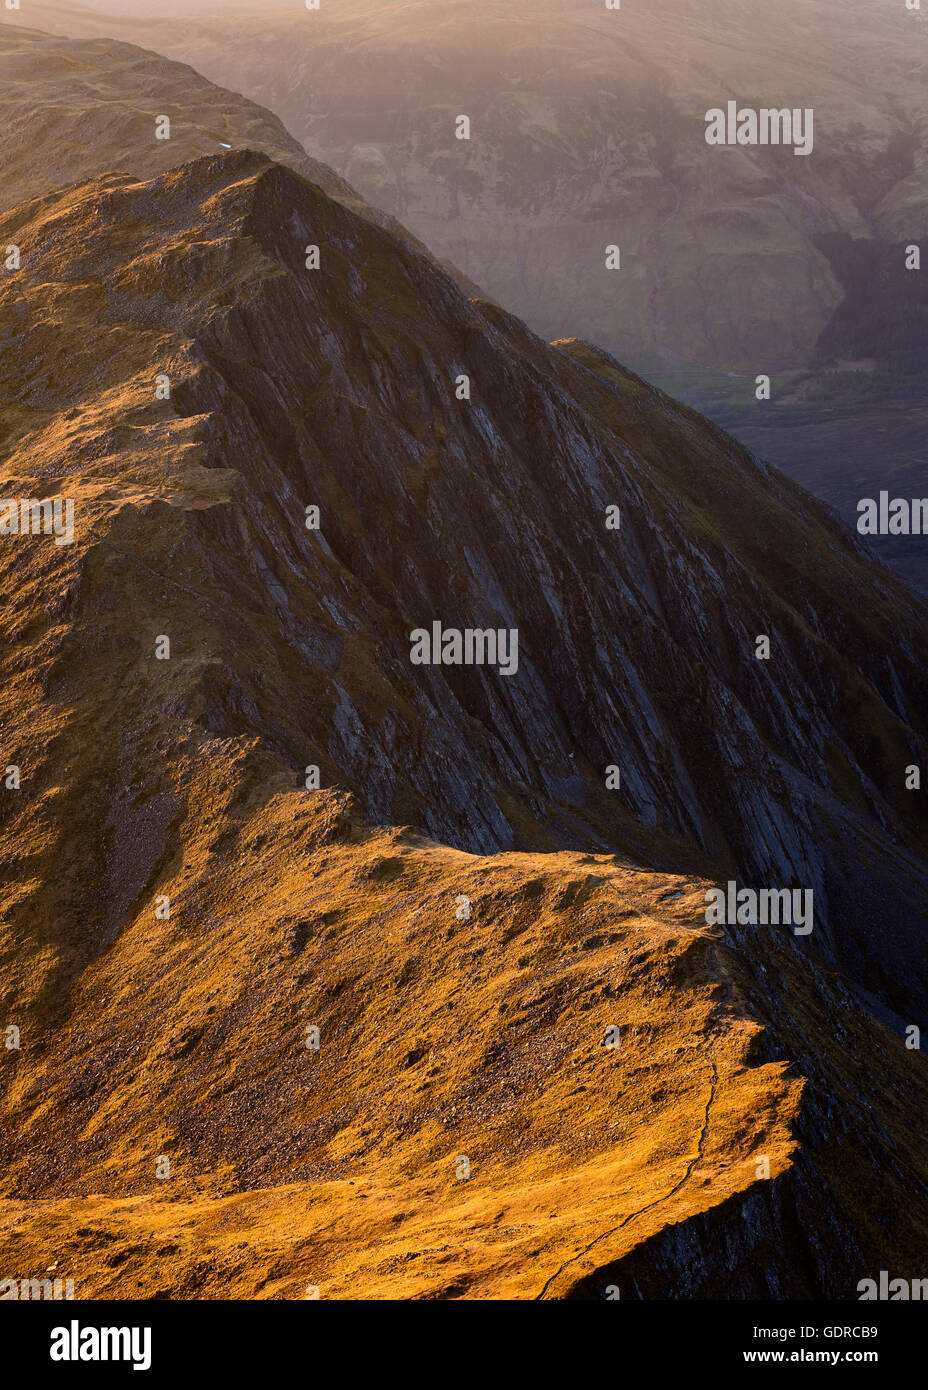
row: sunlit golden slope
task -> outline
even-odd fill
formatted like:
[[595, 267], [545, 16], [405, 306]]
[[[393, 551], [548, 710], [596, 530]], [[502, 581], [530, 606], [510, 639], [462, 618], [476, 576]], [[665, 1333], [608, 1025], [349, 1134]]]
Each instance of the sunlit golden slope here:
[[[537, 1298], [599, 1295], [615, 1280], [632, 1297], [642, 1270], [623, 1276], [624, 1261], [672, 1236], [693, 1254], [658, 1290], [729, 1297], [831, 1294], [848, 1297], [873, 1258], [862, 1207], [878, 1192], [877, 1227], [902, 1197], [890, 1236], [897, 1261], [915, 1259], [924, 1207], [916, 1186], [901, 1190], [891, 1165], [924, 1175], [924, 1152], [911, 1123], [924, 1101], [924, 1068], [823, 976], [812, 982], [787, 957], [734, 950], [704, 926], [704, 883], [642, 871], [613, 856], [513, 854], [484, 858], [448, 849], [409, 831], [366, 828], [341, 793], [282, 792], [232, 813], [218, 786], [197, 788], [201, 817], [182, 859], [157, 887], [171, 896], [171, 920], [157, 921], [149, 903], [73, 986], [65, 1013], [33, 1011], [7, 1097], [6, 1189], [17, 1196], [0, 1206], [0, 1249], [17, 1277], [37, 1277], [53, 1264], [80, 1297], [305, 1298], [308, 1285], [333, 1298]], [[845, 1052], [819, 1055], [828, 1083], [801, 1105], [803, 1085], [788, 1059], [768, 1060], [758, 1013], [784, 1018], [793, 1038], [823, 1003], [831, 1026], [856, 1055], [881, 1055], [883, 1091], [861, 1134], [851, 1106], [843, 1112], [850, 1134], [835, 1154], [796, 1151], [797, 1134], [840, 1101]], [[893, 1137], [889, 1167], [876, 1139], [888, 1119]], [[817, 1270], [790, 1228], [798, 1212]], [[745, 989], [759, 990], [764, 1007], [746, 1007]], [[170, 1179], [154, 1177], [167, 1156]]]
[[[274, 797], [237, 826], [204, 797], [203, 837], [158, 888], [171, 894], [171, 920], [156, 922], [149, 904], [79, 980], [63, 1020], [34, 1046], [28, 1032], [8, 1101], [21, 1126], [6, 1188], [42, 1194], [41, 1205], [9, 1203], [3, 1225], [24, 1270], [37, 1268], [53, 1245], [81, 1295], [301, 1296], [307, 1282], [336, 1297], [515, 1296], [555, 1295], [596, 1262], [752, 1186], [759, 1154], [767, 1154], [775, 1178], [788, 1164], [799, 1086], [779, 1064], [750, 1065], [757, 1025], [742, 1015], [720, 948], [703, 923], [700, 884], [639, 871], [611, 857], [568, 854], [482, 858], [441, 847], [409, 832], [368, 830], [351, 817], [339, 794], [287, 792]], [[212, 869], [205, 838], [227, 827], [223, 868]], [[46, 1199], [66, 1192], [129, 1194], [122, 1198]], [[171, 1181], [155, 1181], [160, 1154], [171, 1156]], [[319, 1051], [306, 1047], [306, 1029], [319, 1027]], [[470, 1180], [459, 1179], [461, 1155], [470, 1161]]]

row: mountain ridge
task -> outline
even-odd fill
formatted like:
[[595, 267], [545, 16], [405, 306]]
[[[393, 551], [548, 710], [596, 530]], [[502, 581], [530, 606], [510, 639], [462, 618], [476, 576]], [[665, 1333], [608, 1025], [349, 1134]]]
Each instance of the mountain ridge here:
[[[455, 8], [436, 0], [397, 5], [343, 0], [311, 14], [294, 6], [216, 15], [209, 3], [186, 5], [184, 14], [106, 13], [106, 5], [41, 5], [43, 23], [73, 34], [112, 33], [190, 63], [207, 76], [267, 104], [309, 148], [545, 337], [575, 334], [596, 343], [711, 418], [857, 525], [859, 501], [887, 488], [897, 498], [922, 496], [926, 386], [923, 277], [907, 268], [909, 249], [928, 235], [920, 45], [927, 37], [923, 12], [859, 0], [785, 0], [775, 8], [731, 0], [679, 0], [609, 12], [580, 0], [536, 0], [530, 23], [486, 0]], [[811, 109], [815, 117], [813, 154], [797, 160], [790, 149], [706, 147], [704, 113], [732, 99], [746, 106]], [[928, 589], [924, 536], [874, 536], [873, 549], [924, 594]], [[622, 269], [605, 270], [606, 248], [619, 247]], [[454, 138], [461, 113], [471, 118], [470, 141]], [[770, 377], [770, 399], [756, 399], [758, 376]]]
[[[438, 269], [263, 157], [230, 152], [142, 185], [120, 179], [5, 215], [3, 234], [23, 240], [24, 272], [5, 281], [15, 315], [33, 315], [32, 343], [45, 342], [41, 283], [36, 284], [38, 315], [16, 293], [34, 277], [54, 285], [62, 237], [70, 248], [65, 288], [90, 264], [107, 283], [118, 321], [145, 325], [145, 340], [120, 332], [129, 360], [108, 363], [114, 405], [129, 370], [130, 428], [148, 495], [198, 574], [224, 573], [211, 610], [257, 614], [254, 595], [228, 567], [240, 524], [259, 523], [247, 567], [273, 600], [285, 643], [251, 633], [280, 688], [256, 684], [229, 631], [217, 639], [226, 659], [199, 666], [189, 695], [225, 733], [241, 733], [241, 717], [296, 769], [314, 746], [324, 774], [357, 793], [372, 815], [415, 822], [464, 848], [493, 850], [541, 833], [566, 846], [672, 844], [755, 876], [812, 877], [809, 886], [849, 911], [851, 895], [811, 848], [857, 832], [894, 866], [879, 889], [884, 903], [898, 902], [924, 843], [921, 803], [903, 788], [904, 767], [918, 757], [924, 611], [825, 510], [694, 415], [613, 366], [590, 373], [581, 349], [548, 348], [500, 310], [465, 299]], [[521, 678], [505, 684], [486, 668], [409, 668], [408, 632], [438, 616], [447, 624], [520, 628]], [[308, 620], [322, 664], [311, 677], [336, 723], [304, 728], [288, 668]], [[348, 603], [338, 622], [306, 591], [296, 628], [287, 595], [309, 561]], [[163, 436], [197, 469], [170, 482], [193, 506], [178, 515], [145, 443]], [[108, 535], [109, 564], [144, 540], [143, 517], [130, 500]], [[88, 352], [99, 307], [91, 290], [78, 335], [88, 365], [65, 391], [99, 390], [99, 374]], [[91, 462], [86, 483], [100, 497], [132, 491], [115, 451], [108, 463]], [[729, 767], [752, 816], [703, 785], [710, 766]], [[754, 661], [755, 635], [778, 625], [789, 668]], [[11, 454], [62, 451], [57, 413]], [[763, 791], [732, 762], [733, 724], [763, 773]], [[598, 633], [607, 633], [624, 685], [624, 709], [612, 699]], [[683, 585], [655, 563], [683, 538], [689, 571]], [[306, 272], [302, 252], [312, 236], [328, 244], [329, 269]], [[305, 372], [325, 383], [327, 411], [305, 414]], [[477, 789], [491, 765], [511, 804], [509, 813]], [[649, 730], [673, 730], [672, 757], [656, 767]], [[153, 400], [159, 353], [175, 384], [170, 403]], [[177, 586], [177, 570], [157, 544], [144, 563]], [[322, 505], [321, 539], [302, 528], [308, 492]], [[466, 363], [476, 387], [472, 402], [454, 400], [453, 380]], [[602, 769], [622, 756], [622, 796], [605, 793]], [[604, 530], [605, 507], [621, 500], [625, 528], [616, 539]], [[230, 478], [227, 460], [246, 449], [260, 473]], [[430, 396], [408, 396], [399, 382], [413, 363]], [[742, 595], [734, 627], [717, 606], [724, 590]], [[608, 545], [616, 590], [589, 564]], [[645, 690], [635, 669], [667, 673], [668, 688]], [[832, 704], [829, 682], [843, 682], [857, 709]], [[689, 679], [705, 703], [698, 710], [672, 687]], [[376, 642], [335, 635], [353, 606], [347, 633], [378, 630]], [[776, 534], [785, 524], [795, 531], [789, 564]], [[547, 499], [556, 496], [573, 529], [564, 533]], [[202, 222], [178, 241], [171, 217]], [[331, 666], [351, 656], [351, 691]], [[885, 629], [902, 620], [909, 634], [898, 647]], [[477, 514], [465, 521], [457, 499], [469, 494]], [[414, 574], [404, 560], [414, 544], [421, 559]], [[317, 335], [311, 317], [323, 314], [330, 331]]]
[[[86, 1296], [301, 1298], [308, 1283], [335, 1297], [600, 1297], [614, 1275], [637, 1296], [847, 1297], [891, 1255], [917, 1271], [928, 1201], [928, 1160], [920, 1136], [925, 1064], [901, 1036], [924, 1000], [925, 814], [898, 774], [925, 750], [926, 610], [824, 507], [701, 418], [585, 343], [546, 344], [498, 306], [471, 298], [429, 258], [264, 153], [210, 154], [151, 178], [105, 175], [0, 213], [0, 236], [21, 246], [21, 267], [0, 279], [3, 494], [75, 499], [75, 542], [4, 536], [0, 716], [20, 787], [3, 789], [2, 1012], [23, 1034], [2, 1075], [3, 1239], [24, 1278], [62, 1252]], [[735, 871], [752, 881], [814, 885], [820, 914], [808, 942], [774, 929], [706, 926], [708, 884]], [[432, 621], [519, 628], [519, 672], [410, 665], [410, 630]], [[809, 1232], [800, 1269], [771, 1253], [782, 1216]], [[858, 1095], [858, 1057], [879, 1057], [881, 1093]], [[754, 663], [755, 634], [774, 628], [772, 663]], [[604, 787], [609, 762], [622, 764], [619, 795]]]

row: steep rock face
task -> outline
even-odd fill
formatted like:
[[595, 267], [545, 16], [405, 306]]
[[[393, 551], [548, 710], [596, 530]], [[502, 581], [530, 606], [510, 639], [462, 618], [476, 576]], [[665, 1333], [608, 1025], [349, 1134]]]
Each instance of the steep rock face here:
[[[713, 0], [597, 11], [585, 0], [545, 0], [533, 6], [531, 23], [480, 4], [450, 6], [443, 0], [373, 6], [366, 0], [343, 0], [316, 12], [237, 9], [197, 21], [196, 6], [158, 7], [158, 15], [42, 3], [42, 25], [67, 33], [125, 38], [180, 59], [274, 109], [313, 151], [425, 237], [469, 294], [479, 284], [545, 334], [581, 333], [713, 419], [856, 525], [858, 500], [888, 488], [895, 497], [921, 497], [924, 468], [924, 278], [907, 268], [906, 248], [926, 236], [925, 124], [915, 40], [925, 32], [925, 14], [858, 3], [782, 3], [775, 8]], [[373, 211], [330, 170], [307, 156], [270, 112], [206, 82], [190, 68], [125, 44], [56, 39], [6, 25], [0, 32], [1, 104], [8, 135], [0, 159], [7, 205], [71, 179], [124, 168], [147, 176], [225, 143], [258, 147], [409, 240], [389, 214]], [[814, 110], [815, 147], [809, 159], [769, 148], [709, 149], [704, 142], [704, 112], [729, 96], [754, 106], [786, 102]], [[917, 535], [874, 537], [876, 553], [923, 591], [928, 591], [928, 546]], [[154, 140], [155, 115], [172, 114], [172, 141]], [[755, 399], [757, 373], [772, 375], [772, 400]], [[470, 113], [471, 141], [452, 136], [459, 113]], [[621, 249], [622, 272], [605, 270], [605, 247]], [[39, 22], [31, 8], [4, 14], [11, 24]]]
[[[532, 846], [619, 849], [657, 867], [736, 875], [746, 885], [814, 889], [815, 929], [799, 948], [831, 960], [904, 1015], [924, 999], [925, 815], [922, 797], [905, 789], [905, 767], [925, 763], [927, 629], [923, 606], [875, 564], [823, 507], [695, 415], [582, 344], [545, 345], [501, 310], [466, 298], [429, 259], [261, 155], [232, 151], [143, 183], [117, 175], [25, 204], [2, 218], [0, 236], [22, 247], [22, 266], [2, 281], [5, 494], [74, 497], [77, 540], [62, 548], [43, 537], [8, 538], [3, 702], [8, 762], [22, 765], [28, 793], [3, 798], [5, 832], [27, 846], [37, 806], [71, 862], [72, 879], [28, 882], [14, 865], [18, 930], [99, 915], [99, 883], [108, 882], [106, 938], [172, 852], [185, 811], [184, 768], [214, 739], [231, 748], [255, 738], [296, 786], [308, 765], [356, 794], [368, 817], [415, 825], [468, 851]], [[411, 665], [410, 632], [436, 621], [447, 627], [518, 629], [518, 668]], [[99, 811], [92, 843], [72, 847], [63, 827], [89, 794]], [[102, 738], [94, 725], [103, 681], [117, 691]], [[757, 635], [770, 635], [771, 660], [755, 659]], [[605, 791], [607, 766], [621, 768], [621, 789]], [[321, 530], [304, 527], [308, 505], [321, 507]], [[171, 637], [171, 660], [155, 659], [157, 637]], [[606, 507], [621, 507], [621, 529], [606, 530]], [[321, 269], [306, 269], [306, 246], [320, 247]], [[170, 377], [171, 399], [155, 399], [158, 375]], [[469, 375], [473, 398], [457, 400], [455, 382]]]
[[[2, 791], [2, 1021], [22, 1034], [2, 1069], [0, 1230], [11, 1276], [34, 1277], [59, 1257], [81, 1296], [300, 1297], [308, 1282], [336, 1297], [598, 1297], [614, 1281], [626, 1296], [854, 1297], [857, 1281], [895, 1260], [919, 1278], [926, 1213], [925, 1070], [886, 1009], [916, 1009], [923, 995], [924, 817], [901, 772], [925, 754], [925, 612], [817, 503], [704, 421], [582, 342], [543, 343], [497, 307], [473, 300], [415, 248], [259, 153], [230, 152], [143, 181], [115, 174], [29, 201], [0, 217], [0, 241], [21, 247], [21, 266], [0, 281], [4, 497], [74, 499], [74, 543], [39, 534], [2, 536], [2, 761], [22, 778]], [[706, 927], [704, 872], [816, 890], [813, 936]], [[409, 631], [431, 625], [518, 628], [518, 668], [411, 665]], [[837, 964], [897, 1027], [873, 1021]], [[771, 661], [755, 661], [757, 634], [771, 635]], [[302, 787], [311, 764], [322, 768], [323, 790]], [[605, 791], [608, 764], [621, 767], [621, 788]], [[154, 1169], [172, 1162], [169, 1195]], [[796, 1258], [775, 1251], [784, 1227]]]

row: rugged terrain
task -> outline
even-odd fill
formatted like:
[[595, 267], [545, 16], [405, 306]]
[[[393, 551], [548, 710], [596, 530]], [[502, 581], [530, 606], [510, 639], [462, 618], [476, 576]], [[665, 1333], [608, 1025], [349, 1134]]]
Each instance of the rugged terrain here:
[[[125, 14], [125, 7], [33, 2], [19, 21], [57, 32], [121, 37], [167, 55], [270, 108], [308, 149], [548, 338], [571, 331], [644, 368], [660, 353], [734, 371], [790, 371], [807, 364], [844, 299], [844, 276], [827, 242], [840, 237], [899, 247], [928, 233], [923, 86], [926, 16], [899, 5], [874, 6], [869, 0], [782, 0], [776, 7], [743, 0], [676, 0], [612, 10], [580, 0], [536, 0], [528, 14], [491, 0], [469, 2], [341, 0], [310, 13], [301, 2], [230, 11], [211, 0]], [[732, 98], [745, 106], [814, 107], [816, 121], [814, 154], [798, 159], [790, 149], [707, 147], [704, 113]], [[621, 245], [624, 272], [605, 272], [604, 248]], [[454, 139], [458, 114], [472, 118], [471, 140]]]
[[[2, 1020], [21, 1029], [22, 1050], [3, 1052], [4, 1268], [30, 1278], [62, 1259], [84, 1295], [245, 1296], [457, 1297], [601, 1296], [605, 1279], [642, 1296], [854, 1296], [857, 1281], [891, 1262], [916, 1278], [926, 1217], [923, 1055], [906, 1049], [902, 1029], [925, 1018], [925, 797], [905, 789], [905, 767], [926, 762], [927, 610], [817, 502], [705, 421], [579, 340], [546, 344], [500, 308], [472, 297], [406, 239], [264, 154], [236, 149], [149, 178], [114, 173], [29, 199], [0, 216], [0, 243], [21, 247], [21, 265], [0, 280], [3, 496], [74, 498], [76, 540], [5, 536], [2, 547], [2, 762], [21, 768], [21, 787], [3, 787]], [[706, 928], [706, 881], [731, 876], [749, 885], [814, 888], [814, 933]], [[447, 626], [518, 628], [519, 668], [411, 666], [409, 632], [438, 619]], [[771, 660], [755, 659], [756, 635], [771, 635]]]
[[[121, 37], [177, 59], [272, 109], [309, 149], [542, 335], [587, 338], [712, 417], [855, 524], [859, 499], [887, 488], [908, 499], [924, 495], [920, 424], [926, 401], [925, 275], [905, 270], [905, 247], [928, 240], [924, 81], [927, 13], [863, 0], [783, 0], [775, 6], [741, 0], [673, 0], [610, 11], [587, 0], [537, 0], [529, 15], [491, 0], [451, 6], [446, 0], [340, 0], [309, 13], [300, 0], [260, 7], [188, 0], [183, 5], [61, 4], [35, 0], [4, 19], [69, 34]], [[815, 118], [813, 154], [799, 159], [788, 149], [706, 147], [704, 113], [731, 98], [746, 106], [812, 107]], [[874, 549], [912, 582], [928, 592], [928, 546], [919, 538], [876, 537]], [[753, 399], [757, 374], [772, 377], [772, 401]], [[604, 269], [605, 246], [621, 246], [622, 271]], [[471, 140], [453, 138], [458, 114], [472, 118]], [[72, 158], [71, 144], [54, 131], [62, 163]], [[137, 162], [88, 166], [153, 172]]]
[[[855, 1298], [857, 1281], [880, 1267], [922, 1273], [928, 1170], [922, 1130], [927, 1083], [923, 1059], [866, 1016], [834, 977], [797, 961], [777, 940], [724, 940], [702, 922], [703, 883], [635, 868], [615, 857], [563, 853], [470, 856], [404, 830], [372, 831], [338, 793], [267, 792], [235, 815], [202, 797], [201, 837], [187, 839], [173, 920], [155, 924], [145, 911], [84, 970], [61, 1019], [34, 1014], [9, 1089], [22, 1126], [3, 1158], [11, 1198], [0, 1206], [4, 1268], [25, 1277], [73, 1277], [76, 1297], [225, 1298], [503, 1298], [603, 1297], [610, 1284], [624, 1297]], [[209, 853], [209, 838], [235, 835], [234, 854]], [[153, 1178], [159, 1155], [171, 1158], [171, 1180]], [[306, 1025], [320, 1028], [319, 1051], [305, 1049]], [[470, 919], [458, 917], [460, 895], [470, 898]], [[759, 1023], [776, 1016], [789, 1038]]]
[[[189, 159], [231, 148], [257, 149], [293, 169], [347, 207], [399, 235], [427, 257], [430, 253], [388, 214], [371, 206], [327, 165], [311, 157], [272, 113], [238, 94], [210, 83], [187, 65], [106, 37], [78, 42], [10, 24], [0, 29], [0, 112], [5, 137], [0, 152], [0, 207], [9, 208], [28, 198], [101, 173], [131, 168], [134, 173], [150, 176], [170, 169]], [[166, 139], [158, 136], [158, 122], [167, 116], [170, 126]], [[448, 269], [467, 288], [471, 284], [451, 265]], [[22, 18], [22, 12], [6, 14], [11, 22]]]
[[[900, 1004], [923, 997], [924, 800], [905, 788], [905, 768], [924, 761], [926, 609], [872, 563], [827, 511], [699, 418], [580, 343], [547, 346], [500, 310], [467, 298], [433, 265], [286, 170], [255, 155], [230, 153], [144, 183], [117, 175], [19, 207], [2, 219], [2, 237], [22, 247], [23, 269], [4, 278], [7, 485], [75, 495], [79, 537], [73, 549], [43, 546], [65, 609], [86, 591], [85, 547], [107, 595], [126, 594], [92, 639], [122, 685], [120, 727], [134, 741], [156, 708], [204, 718], [215, 736], [257, 735], [295, 771], [318, 763], [324, 782], [354, 791], [371, 817], [413, 824], [472, 851], [522, 846], [625, 847], [669, 867], [723, 867], [761, 881], [814, 887], [821, 928], [813, 940], [861, 977], [867, 952], [854, 921], [880, 906]], [[519, 629], [519, 673], [509, 678], [490, 667], [412, 667], [409, 633], [439, 618], [446, 626]], [[61, 681], [80, 712], [91, 705], [93, 669], [70, 661], [70, 623], [46, 635], [47, 684]], [[14, 632], [51, 599], [22, 576], [18, 550], [5, 548], [21, 579], [7, 616]], [[26, 761], [48, 756], [37, 722], [7, 735]], [[133, 770], [138, 801], [148, 765], [154, 795], [164, 769], [143, 759]], [[155, 638], [174, 628], [172, 662], [154, 664]], [[305, 269], [307, 244], [323, 247], [324, 270]], [[321, 530], [305, 529], [305, 506], [320, 506]], [[467, 372], [473, 399], [457, 400], [454, 381]], [[126, 648], [120, 631], [130, 612], [139, 636]], [[771, 637], [770, 660], [755, 658], [756, 635]], [[608, 765], [621, 770], [619, 793], [604, 789]], [[621, 507], [621, 530], [606, 530], [608, 506]], [[171, 379], [171, 400], [156, 399], [159, 375]], [[59, 353], [53, 382], [40, 365]], [[831, 924], [851, 915], [839, 941]]]

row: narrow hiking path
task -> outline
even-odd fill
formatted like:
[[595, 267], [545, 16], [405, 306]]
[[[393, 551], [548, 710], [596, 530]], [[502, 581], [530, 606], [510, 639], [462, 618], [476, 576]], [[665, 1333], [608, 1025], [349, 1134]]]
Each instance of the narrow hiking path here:
[[712, 1075], [709, 1092], [705, 1105], [704, 1116], [695, 1154], [689, 1162], [682, 1176], [670, 1190], [624, 1217], [617, 1225], [602, 1233], [577, 1253], [562, 1263], [548, 1279], [534, 1301], [540, 1301], [564, 1271], [584, 1258], [596, 1245], [621, 1230], [633, 1220], [672, 1198], [680, 1191], [689, 1179], [703, 1154], [708, 1134], [710, 1113], [718, 1085], [718, 1069], [716, 1063], [711, 1061]]

